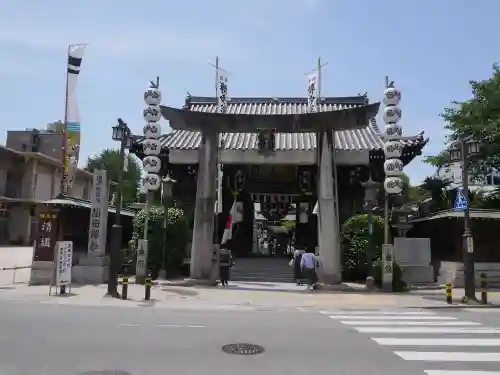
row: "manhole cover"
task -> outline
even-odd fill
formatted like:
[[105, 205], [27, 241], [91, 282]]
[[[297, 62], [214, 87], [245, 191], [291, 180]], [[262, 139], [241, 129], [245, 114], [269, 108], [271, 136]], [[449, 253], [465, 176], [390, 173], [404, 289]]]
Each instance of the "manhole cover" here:
[[222, 346], [222, 351], [229, 354], [244, 355], [254, 355], [263, 353], [265, 349], [261, 346], [252, 344], [244, 343], [233, 343], [235, 344], [230, 344]]
[[86, 372], [78, 375], [132, 375], [129, 373], [124, 371], [114, 370], [102, 370], [100, 371], [96, 371]]

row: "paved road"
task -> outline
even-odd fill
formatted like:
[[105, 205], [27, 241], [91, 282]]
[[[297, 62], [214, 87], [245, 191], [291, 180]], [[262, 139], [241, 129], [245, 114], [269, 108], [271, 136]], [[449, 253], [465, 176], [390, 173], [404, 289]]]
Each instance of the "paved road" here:
[[[122, 370], [134, 375], [194, 374], [225, 375], [285, 374], [290, 375], [356, 375], [368, 373], [372, 375], [423, 375], [421, 367], [395, 356], [391, 351], [369, 340], [366, 334], [357, 333], [340, 322], [316, 311], [208, 311], [198, 310], [172, 311], [164, 309], [54, 305], [27, 303], [0, 302], [0, 375], [73, 375], [99, 370]], [[262, 354], [254, 356], [239, 356], [222, 353], [221, 346], [231, 343], [251, 343], [261, 345], [267, 350]]]

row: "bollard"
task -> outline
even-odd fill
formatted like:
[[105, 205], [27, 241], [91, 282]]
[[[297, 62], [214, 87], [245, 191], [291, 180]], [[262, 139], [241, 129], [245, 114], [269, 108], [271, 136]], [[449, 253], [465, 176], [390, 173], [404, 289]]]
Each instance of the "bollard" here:
[[126, 300], [127, 299], [128, 289], [128, 276], [123, 276], [122, 279], [122, 300]]
[[487, 277], [485, 273], [482, 273], [481, 276], [481, 304], [487, 305]]
[[445, 291], [446, 297], [446, 301], [448, 304], [452, 304], [452, 284], [447, 282]]
[[147, 276], [145, 279], [145, 298], [143, 299], [147, 300], [150, 300], [151, 292], [152, 279], [151, 276]]

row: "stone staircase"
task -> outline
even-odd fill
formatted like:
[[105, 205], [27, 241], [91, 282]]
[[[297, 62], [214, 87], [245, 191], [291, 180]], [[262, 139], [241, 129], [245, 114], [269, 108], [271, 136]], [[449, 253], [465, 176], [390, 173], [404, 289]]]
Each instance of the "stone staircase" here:
[[284, 258], [237, 258], [231, 272], [231, 280], [238, 281], [265, 282], [294, 282], [293, 275], [293, 269], [288, 266], [290, 259]]

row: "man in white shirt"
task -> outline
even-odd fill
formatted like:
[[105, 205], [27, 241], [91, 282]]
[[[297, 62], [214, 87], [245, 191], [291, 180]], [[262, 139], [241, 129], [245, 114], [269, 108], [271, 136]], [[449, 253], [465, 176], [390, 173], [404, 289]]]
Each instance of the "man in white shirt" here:
[[302, 255], [300, 266], [301, 266], [302, 272], [306, 279], [308, 284], [307, 289], [315, 289], [316, 279], [316, 271], [315, 273], [316, 259], [314, 254], [309, 248], [306, 253]]

